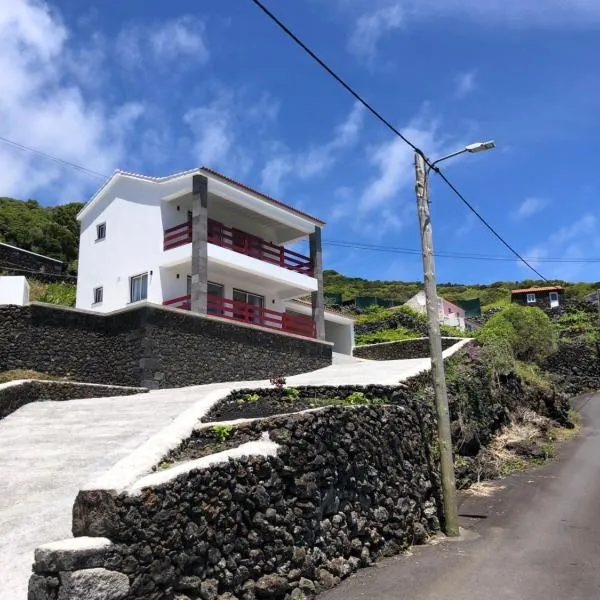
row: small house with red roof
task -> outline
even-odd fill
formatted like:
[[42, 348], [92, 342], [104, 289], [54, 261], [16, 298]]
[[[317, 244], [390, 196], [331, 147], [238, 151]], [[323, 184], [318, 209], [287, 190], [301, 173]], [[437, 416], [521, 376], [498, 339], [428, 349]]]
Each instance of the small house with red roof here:
[[517, 304], [524, 306], [532, 306], [544, 309], [554, 309], [559, 307], [563, 303], [564, 289], [562, 286], [547, 286], [545, 287], [536, 287], [511, 290], [511, 302]]

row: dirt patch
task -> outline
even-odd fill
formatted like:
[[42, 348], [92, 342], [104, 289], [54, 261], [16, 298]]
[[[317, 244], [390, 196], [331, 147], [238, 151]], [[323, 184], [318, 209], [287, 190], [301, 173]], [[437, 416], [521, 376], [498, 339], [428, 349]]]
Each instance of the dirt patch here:
[[308, 387], [294, 388], [271, 388], [239, 390], [233, 392], [212, 408], [202, 420], [204, 423], [234, 420], [242, 418], [261, 418], [327, 406], [343, 405], [347, 406], [362, 405], [405, 404], [408, 397], [407, 389], [396, 386], [320, 386]]

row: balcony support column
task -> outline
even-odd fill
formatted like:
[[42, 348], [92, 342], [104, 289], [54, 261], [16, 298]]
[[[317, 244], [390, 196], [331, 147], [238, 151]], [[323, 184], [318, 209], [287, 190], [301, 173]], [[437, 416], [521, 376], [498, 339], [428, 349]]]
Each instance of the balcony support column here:
[[207, 177], [200, 175], [194, 175], [192, 185], [192, 234], [191, 311], [200, 314], [207, 314], [207, 296], [208, 290], [207, 283], [208, 265], [207, 246], [208, 224], [208, 186]]
[[317, 291], [312, 293], [312, 317], [316, 325], [316, 339], [321, 340], [325, 340], [325, 317], [324, 313], [325, 309], [324, 299], [323, 276], [322, 245], [322, 236], [320, 227], [315, 227], [315, 232], [309, 235], [310, 257], [314, 271], [314, 277], [317, 279], [318, 287]]

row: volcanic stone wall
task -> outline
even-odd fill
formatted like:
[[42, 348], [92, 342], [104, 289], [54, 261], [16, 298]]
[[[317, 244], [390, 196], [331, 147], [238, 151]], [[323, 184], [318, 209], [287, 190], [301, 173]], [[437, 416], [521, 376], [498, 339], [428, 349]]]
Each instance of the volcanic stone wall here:
[[74, 536], [104, 536], [110, 546], [75, 557], [57, 552], [52, 556], [37, 554], [28, 600], [52, 599], [75, 600], [73, 581], [86, 580], [87, 590], [110, 583], [119, 591], [114, 600], [168, 599], [251, 600], [258, 598], [311, 598], [378, 557], [395, 554], [411, 544], [424, 542], [428, 533], [438, 529], [439, 480], [430, 456], [433, 422], [429, 409], [408, 403], [404, 406], [339, 406], [258, 421], [249, 425], [278, 445], [276, 456], [249, 455], [189, 470], [161, 484], [145, 487], [137, 494], [111, 492], [107, 490], [81, 491], [74, 505]]

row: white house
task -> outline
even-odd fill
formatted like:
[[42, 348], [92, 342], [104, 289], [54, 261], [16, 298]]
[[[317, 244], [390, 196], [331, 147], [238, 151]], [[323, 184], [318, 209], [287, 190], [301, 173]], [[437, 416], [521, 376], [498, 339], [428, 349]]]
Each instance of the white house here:
[[[466, 326], [465, 323], [465, 310], [449, 301], [438, 296], [438, 316], [440, 324], [452, 326], [464, 331]], [[405, 305], [420, 314], [426, 314], [427, 312], [425, 292], [422, 290], [408, 300]]]
[[[323, 298], [321, 232], [324, 222], [205, 167], [158, 178], [118, 171], [102, 186], [79, 213], [80, 243], [76, 307], [108, 313], [138, 302], [147, 302], [254, 325], [286, 333], [324, 339], [335, 344], [334, 351], [350, 354], [354, 343], [353, 320], [338, 313], [325, 310]], [[305, 256], [287, 247], [302, 240], [309, 240], [310, 256]], [[308, 304], [297, 300], [306, 296], [312, 297]]]

